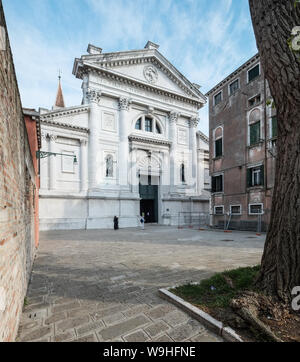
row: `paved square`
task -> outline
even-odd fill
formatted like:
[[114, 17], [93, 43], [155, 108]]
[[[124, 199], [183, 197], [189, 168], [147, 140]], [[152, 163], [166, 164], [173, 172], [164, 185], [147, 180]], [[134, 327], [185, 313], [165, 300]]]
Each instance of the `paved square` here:
[[199, 323], [177, 308], [161, 299], [157, 293], [159, 288], [172, 286], [189, 281], [196, 282], [211, 275], [216, 271], [259, 263], [266, 235], [258, 236], [254, 233], [240, 232], [226, 233], [218, 231], [179, 230], [171, 227], [155, 226], [146, 226], [145, 230], [133, 229], [118, 230], [60, 231], [42, 232], [40, 246], [33, 270], [32, 278], [27, 297], [28, 303], [23, 312], [17, 341], [191, 341], [220, 341], [221, 339], [211, 333]]

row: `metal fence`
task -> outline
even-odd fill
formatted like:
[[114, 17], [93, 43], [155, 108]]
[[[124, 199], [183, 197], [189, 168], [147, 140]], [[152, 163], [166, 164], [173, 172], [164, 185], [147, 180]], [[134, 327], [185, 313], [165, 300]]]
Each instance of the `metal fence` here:
[[178, 227], [179, 229], [188, 228], [196, 229], [207, 228], [209, 227], [210, 220], [210, 216], [208, 213], [188, 212], [179, 212], [178, 215]]
[[213, 215], [213, 227], [216, 227], [220, 229], [228, 230], [232, 230], [253, 231], [259, 233], [267, 231], [268, 227], [269, 219], [269, 215], [265, 214], [250, 215], [246, 213], [243, 213], [239, 215], [235, 214], [231, 214], [227, 213], [222, 215]]

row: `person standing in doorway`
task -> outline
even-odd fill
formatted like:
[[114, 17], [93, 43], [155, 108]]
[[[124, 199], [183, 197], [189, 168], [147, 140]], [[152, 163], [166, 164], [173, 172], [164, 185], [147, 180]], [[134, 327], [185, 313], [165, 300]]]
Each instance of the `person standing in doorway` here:
[[150, 213], [149, 210], [146, 214], [146, 222], [150, 223]]

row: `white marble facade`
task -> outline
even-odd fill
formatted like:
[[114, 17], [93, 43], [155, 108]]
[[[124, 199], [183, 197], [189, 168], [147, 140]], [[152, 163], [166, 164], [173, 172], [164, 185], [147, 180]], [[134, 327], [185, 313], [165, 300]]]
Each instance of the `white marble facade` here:
[[72, 157], [58, 156], [41, 159], [40, 224], [41, 230], [56, 229], [91, 229], [112, 228], [114, 215], [119, 218], [120, 227], [136, 227], [139, 223], [141, 197], [139, 184], [151, 184], [157, 186], [157, 208], [156, 223], [168, 225], [176, 225], [179, 211], [209, 212], [209, 194], [204, 191], [205, 155], [208, 149], [208, 139], [197, 130], [198, 122], [198, 111], [207, 101], [196, 84], [191, 83], [171, 64], [160, 53], [156, 44], [148, 42], [145, 49], [112, 53], [102, 53], [102, 49], [89, 45], [87, 54], [74, 61], [73, 75], [82, 80], [83, 101], [80, 106], [60, 108], [55, 107], [51, 110], [40, 109], [43, 151], [75, 155], [79, 164], [74, 164]]

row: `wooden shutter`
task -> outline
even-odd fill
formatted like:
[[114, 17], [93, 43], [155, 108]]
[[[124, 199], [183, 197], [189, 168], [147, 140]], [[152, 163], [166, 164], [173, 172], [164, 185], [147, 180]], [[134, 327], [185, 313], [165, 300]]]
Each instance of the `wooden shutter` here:
[[216, 177], [212, 177], [212, 192], [216, 192]]
[[252, 169], [250, 168], [248, 169], [247, 170], [247, 183], [246, 181], [247, 187], [251, 187], [252, 185]]
[[264, 185], [264, 165], [261, 165], [260, 168], [260, 185]]
[[222, 156], [222, 138], [221, 138], [215, 141], [215, 157], [219, 157]]

